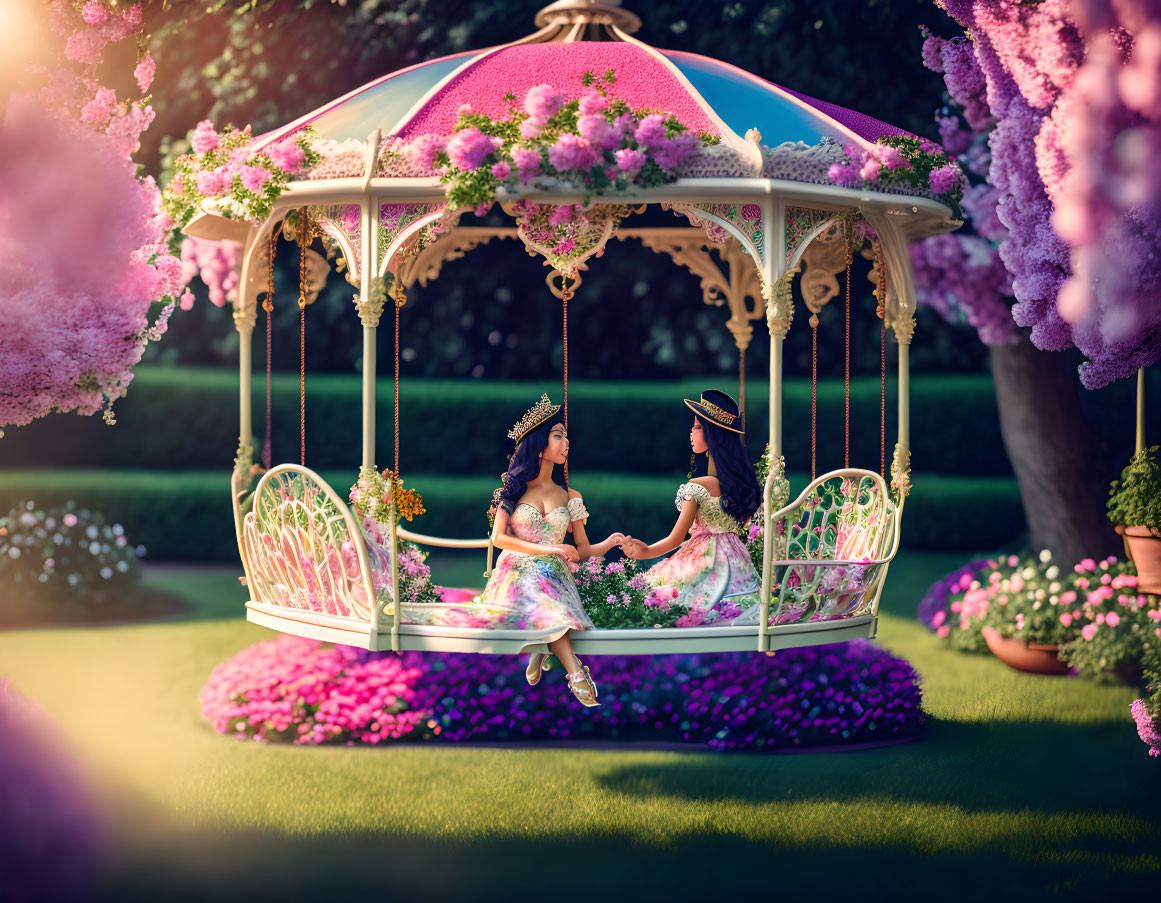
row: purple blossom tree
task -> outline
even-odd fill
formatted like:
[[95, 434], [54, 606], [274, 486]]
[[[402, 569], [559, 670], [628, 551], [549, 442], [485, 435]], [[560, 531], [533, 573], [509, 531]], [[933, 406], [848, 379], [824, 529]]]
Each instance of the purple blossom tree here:
[[[1104, 514], [1102, 483], [1093, 469], [1096, 445], [1081, 416], [1075, 380], [1062, 356], [1043, 353], [1077, 347], [1090, 359], [1080, 369], [1081, 383], [1092, 389], [1131, 375], [1161, 354], [1161, 308], [1146, 297], [1155, 287], [1159, 217], [1150, 215], [1160, 193], [1149, 188], [1133, 154], [1145, 128], [1142, 117], [1110, 113], [1112, 66], [1122, 80], [1132, 73], [1122, 64], [1135, 33], [1082, 4], [1050, 1], [1029, 5], [949, 1], [946, 9], [970, 30], [970, 37], [947, 41], [929, 36], [924, 47], [924, 64], [944, 75], [950, 97], [961, 110], [939, 118], [941, 137], [982, 182], [968, 191], [963, 205], [975, 235], [946, 236], [917, 245], [913, 253], [920, 301], [971, 323], [989, 347], [1005, 444], [1017, 476], [1033, 543], [1068, 561], [1113, 550], [1115, 544]], [[1128, 80], [1128, 94], [1140, 109], [1156, 102], [1139, 86], [1157, 83], [1138, 73]], [[1083, 76], [1097, 61], [1103, 66], [1101, 78]], [[1127, 141], [1132, 152], [1126, 162], [1114, 150]], [[1150, 32], [1142, 25], [1143, 49], [1152, 54]], [[1142, 53], [1140, 67], [1150, 66], [1152, 57]]]

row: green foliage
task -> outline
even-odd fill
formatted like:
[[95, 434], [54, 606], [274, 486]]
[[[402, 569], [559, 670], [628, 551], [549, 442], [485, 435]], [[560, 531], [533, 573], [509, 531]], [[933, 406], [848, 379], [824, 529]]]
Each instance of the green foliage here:
[[1161, 534], [1161, 466], [1158, 461], [1158, 452], [1161, 446], [1153, 446], [1134, 453], [1119, 479], [1112, 481], [1107, 507], [1110, 521], [1115, 525], [1126, 527], [1144, 526], [1156, 534]]
[[1144, 650], [1141, 659], [1142, 678], [1145, 685], [1145, 693], [1144, 697], [1147, 711], [1155, 725], [1161, 725], [1161, 643], [1149, 643]]

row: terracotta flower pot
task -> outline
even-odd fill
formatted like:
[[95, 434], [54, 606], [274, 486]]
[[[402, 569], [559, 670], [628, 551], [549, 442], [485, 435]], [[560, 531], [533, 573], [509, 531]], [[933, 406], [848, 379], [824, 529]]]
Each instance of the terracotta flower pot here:
[[1138, 592], [1154, 594], [1161, 594], [1161, 535], [1151, 533], [1149, 529], [1143, 526], [1132, 526], [1126, 527], [1117, 525], [1114, 529], [1124, 537], [1126, 548], [1138, 573]]
[[1000, 660], [1016, 670], [1047, 675], [1063, 675], [1069, 672], [1069, 666], [1057, 657], [1058, 646], [1030, 643], [1014, 638], [1004, 638], [993, 627], [983, 627], [982, 633], [989, 648]]

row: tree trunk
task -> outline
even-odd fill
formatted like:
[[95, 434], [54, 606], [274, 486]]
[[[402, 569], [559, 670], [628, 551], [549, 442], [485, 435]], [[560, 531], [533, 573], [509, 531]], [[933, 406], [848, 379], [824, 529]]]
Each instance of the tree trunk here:
[[1063, 353], [1040, 351], [1024, 336], [1017, 344], [991, 346], [990, 355], [1004, 445], [1017, 479], [1034, 550], [1049, 549], [1057, 563], [1068, 566], [1086, 557], [1098, 558], [1124, 551], [1105, 514], [1106, 486], [1097, 463], [1097, 446], [1079, 407], [1077, 376]]

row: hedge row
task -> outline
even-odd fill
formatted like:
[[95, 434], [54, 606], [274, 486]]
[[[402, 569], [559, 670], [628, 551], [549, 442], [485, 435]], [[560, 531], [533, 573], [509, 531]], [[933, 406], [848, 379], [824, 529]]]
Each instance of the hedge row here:
[[[131, 542], [146, 544], [150, 560], [234, 561], [238, 557], [229, 500], [228, 473], [215, 471], [29, 470], [0, 473], [0, 510], [5, 512], [18, 501], [32, 498], [45, 507], [73, 499], [124, 525]], [[908, 548], [974, 550], [994, 547], [1018, 538], [1025, 525], [1015, 480], [1008, 478], [928, 476], [916, 475], [916, 486], [904, 510], [903, 541]], [[671, 529], [676, 513], [671, 498], [683, 477], [573, 471], [570, 482], [583, 493], [592, 514], [588, 532], [596, 539], [618, 529], [656, 541]], [[415, 474], [406, 478], [423, 495], [428, 511], [410, 526], [420, 532], [450, 537], [484, 537], [488, 528], [484, 512], [497, 481], [481, 476], [453, 477]], [[344, 498], [355, 475], [353, 471], [324, 471], [323, 476]], [[806, 474], [791, 474], [792, 486], [796, 492], [807, 482]]]
[[[213, 369], [140, 367], [127, 396], [116, 404], [117, 425], [110, 429], [98, 419], [59, 415], [8, 432], [0, 442], [0, 462], [7, 467], [120, 467], [169, 470], [229, 468], [237, 445], [238, 391], [234, 372]], [[499, 474], [512, 447], [505, 433], [543, 390], [560, 401], [560, 383], [411, 380], [401, 390], [401, 463], [404, 470], [489, 475]], [[714, 385], [736, 394], [737, 386], [727, 378], [658, 383], [571, 382], [569, 388], [573, 462], [580, 469], [640, 473], [685, 469], [687, 463], [689, 415], [680, 401]], [[915, 466], [938, 472], [970, 475], [1008, 475], [1011, 471], [1003, 449], [990, 377], [981, 374], [917, 377], [912, 384], [912, 443]], [[306, 462], [317, 469], [358, 467], [361, 447], [360, 381], [353, 375], [321, 374], [307, 377]], [[875, 469], [879, 461], [879, 382], [874, 378], [851, 382], [851, 461]], [[784, 447], [790, 467], [810, 467], [810, 381], [790, 380], [784, 390]], [[272, 395], [274, 460], [299, 459], [298, 379], [296, 374], [276, 374]], [[833, 380], [819, 384], [818, 465], [820, 471], [842, 465], [844, 387]], [[768, 434], [767, 391], [764, 381], [747, 384], [748, 446], [755, 459], [763, 450]], [[393, 418], [391, 381], [381, 380], [378, 386], [378, 464], [392, 460]], [[254, 379], [255, 435], [264, 437], [265, 379]], [[895, 445], [896, 405], [893, 380], [887, 384], [887, 457]]]

